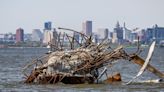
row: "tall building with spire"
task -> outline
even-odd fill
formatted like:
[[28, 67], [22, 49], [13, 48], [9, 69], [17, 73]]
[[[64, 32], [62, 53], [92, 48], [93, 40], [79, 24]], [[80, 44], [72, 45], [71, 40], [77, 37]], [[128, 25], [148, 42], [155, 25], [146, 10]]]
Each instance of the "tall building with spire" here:
[[119, 21], [118, 23], [117, 21], [116, 26], [114, 29], [114, 33], [116, 33], [119, 44], [120, 43], [124, 42], [123, 41], [123, 29], [124, 28], [120, 27]]

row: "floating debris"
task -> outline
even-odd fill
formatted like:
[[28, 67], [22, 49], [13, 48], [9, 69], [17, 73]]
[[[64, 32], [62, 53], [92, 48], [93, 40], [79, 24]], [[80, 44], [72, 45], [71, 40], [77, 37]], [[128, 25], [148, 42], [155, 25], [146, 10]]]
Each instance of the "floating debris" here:
[[[82, 40], [81, 43], [76, 39], [74, 35], [73, 36], [73, 37], [69, 36], [66, 34], [61, 37], [60, 38], [61, 34], [60, 32], [57, 38], [54, 42], [50, 42], [49, 44], [51, 48], [51, 51], [50, 51], [46, 54], [34, 60], [28, 64], [23, 68], [23, 74], [24, 72], [26, 78], [25, 83], [39, 83], [44, 84], [48, 83], [53, 84], [61, 82], [67, 84], [72, 84], [93, 83], [99, 83], [99, 81], [103, 75], [106, 75], [107, 78], [106, 78], [105, 82], [109, 83], [117, 81], [122, 81], [120, 72], [111, 76], [110, 77], [107, 73], [108, 69], [107, 68], [115, 63], [115, 61], [120, 60], [118, 59], [123, 59], [127, 61], [133, 62], [138, 65], [143, 66], [145, 62], [142, 58], [138, 56], [139, 51], [139, 47], [136, 53], [129, 54], [124, 50], [122, 46], [118, 46], [117, 48], [111, 48], [110, 46], [110, 42], [109, 40], [105, 40], [98, 44], [92, 41], [92, 37], [91, 36], [89, 37], [83, 34], [73, 30], [64, 28], [58, 28], [60, 29], [72, 31], [77, 33], [81, 35]], [[153, 73], [161, 78], [164, 78], [164, 74], [159, 71], [152, 66], [151, 66], [148, 62], [143, 71], [146, 69]], [[66, 36], [69, 40], [70, 46], [68, 47], [64, 47], [63, 43]], [[27, 72], [31, 72], [29, 73], [27, 75]]]

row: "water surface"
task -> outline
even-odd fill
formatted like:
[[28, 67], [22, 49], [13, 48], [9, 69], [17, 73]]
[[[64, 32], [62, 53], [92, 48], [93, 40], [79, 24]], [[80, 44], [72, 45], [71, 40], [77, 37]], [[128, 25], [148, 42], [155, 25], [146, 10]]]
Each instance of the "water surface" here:
[[[24, 77], [22, 73], [21, 74], [21, 70], [25, 64], [26, 64], [31, 60], [36, 57], [40, 56], [47, 52], [47, 49], [45, 48], [1, 48], [0, 51], [0, 92], [48, 92], [52, 92], [50, 91], [57, 92], [164, 92], [164, 83], [159, 83], [155, 84], [149, 83], [138, 83], [138, 81], [150, 79], [157, 79], [158, 77], [147, 71], [145, 71], [143, 75], [136, 79], [135, 82], [130, 85], [122, 85], [126, 82], [129, 81], [132, 77], [136, 75], [139, 70], [139, 67], [131, 62], [123, 60], [118, 61], [113, 67], [108, 70], [112, 70], [113, 71], [108, 74], [112, 74], [112, 72], [120, 72], [122, 76], [122, 80], [125, 81], [121, 83], [105, 84], [80, 84], [76, 85], [62, 84], [56, 84], [52, 85], [48, 84], [47, 85], [29, 84], [25, 84], [23, 83]], [[151, 64], [161, 71], [164, 72], [164, 48], [155, 48], [155, 51], [151, 61]], [[140, 56], [145, 59], [146, 56], [148, 51], [148, 48], [144, 48]], [[130, 53], [134, 52], [137, 49], [133, 48], [132, 48], [125, 49]], [[102, 77], [105, 79], [105, 76]]]

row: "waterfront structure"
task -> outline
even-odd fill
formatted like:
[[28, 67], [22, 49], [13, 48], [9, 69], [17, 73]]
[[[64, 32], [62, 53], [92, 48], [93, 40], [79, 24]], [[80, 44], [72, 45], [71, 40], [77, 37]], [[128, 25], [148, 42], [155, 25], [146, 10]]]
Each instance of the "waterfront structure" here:
[[41, 31], [39, 30], [41, 29], [33, 29], [32, 34], [32, 41], [42, 42], [43, 38], [43, 35]]
[[45, 22], [44, 25], [44, 30], [51, 30], [52, 28], [51, 29], [52, 22], [48, 21], [49, 22]]
[[88, 20], [84, 22], [83, 21], [82, 28], [82, 29], [85, 35], [90, 36], [92, 35], [92, 21], [88, 21]]
[[123, 28], [121, 27], [120, 26], [119, 22], [117, 22], [116, 27], [115, 26], [114, 31], [117, 35], [118, 43], [123, 43]]
[[18, 28], [16, 31], [16, 43], [21, 42], [25, 41], [24, 40], [24, 30], [22, 28]]

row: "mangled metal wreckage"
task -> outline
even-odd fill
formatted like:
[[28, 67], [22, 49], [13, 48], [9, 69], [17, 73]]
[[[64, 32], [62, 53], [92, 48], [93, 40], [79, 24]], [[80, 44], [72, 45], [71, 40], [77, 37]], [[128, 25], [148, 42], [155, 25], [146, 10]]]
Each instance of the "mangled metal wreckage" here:
[[[141, 66], [142, 67], [138, 74], [129, 82], [127, 84], [131, 83], [131, 81], [141, 75], [145, 69], [146, 69], [161, 78], [164, 78], [164, 74], [159, 71], [149, 64], [149, 63], [154, 47], [151, 47], [152, 50], [148, 53], [151, 53], [145, 62], [141, 57], [138, 56], [139, 48], [136, 53], [128, 54], [126, 52], [123, 48], [124, 47], [120, 46], [114, 49], [110, 47], [110, 42], [107, 40], [102, 41], [99, 45], [93, 42], [91, 36], [89, 37], [83, 34], [76, 31], [70, 29], [60, 28], [58, 29], [60, 29], [72, 31], [80, 34], [82, 39], [81, 43], [77, 41], [74, 35], [72, 37], [65, 34], [61, 38], [61, 33], [58, 34], [57, 40], [54, 40], [55, 44], [51, 42], [49, 44], [51, 47], [51, 51], [48, 53], [34, 60], [23, 68], [23, 72], [26, 78], [24, 83], [48, 83], [53, 84], [61, 82], [67, 84], [72, 84], [93, 83], [99, 83], [99, 81], [104, 74], [108, 78], [104, 81], [108, 82], [121, 81], [121, 77], [120, 73], [115, 74], [111, 76], [108, 75], [108, 66], [114, 64], [116, 60], [123, 59], [132, 62]], [[70, 45], [69, 48], [64, 47], [63, 43], [64, 41], [64, 37], [68, 37]], [[29, 75], [25, 72], [30, 71]], [[155, 45], [155, 41], [153, 44]]]

